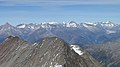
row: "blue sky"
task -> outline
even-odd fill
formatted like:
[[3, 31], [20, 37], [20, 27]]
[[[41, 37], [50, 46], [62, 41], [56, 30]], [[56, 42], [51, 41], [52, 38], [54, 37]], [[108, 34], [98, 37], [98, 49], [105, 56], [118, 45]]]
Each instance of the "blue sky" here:
[[17, 0], [0, 0], [0, 25], [5, 23], [8, 22], [14, 25], [16, 25], [22, 23], [34, 23], [47, 22], [51, 21], [62, 22], [66, 22], [75, 21], [80, 23], [81, 22], [98, 22], [107, 21], [111, 21], [115, 23], [120, 23], [120, 1], [118, 0], [96, 0], [77, 0], [56, 0], [28, 0], [23, 1]]

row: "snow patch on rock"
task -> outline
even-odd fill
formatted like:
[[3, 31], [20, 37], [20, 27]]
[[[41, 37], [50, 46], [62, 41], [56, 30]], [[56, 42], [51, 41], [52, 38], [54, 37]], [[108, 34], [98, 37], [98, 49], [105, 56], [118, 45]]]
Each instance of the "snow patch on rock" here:
[[82, 55], [83, 55], [83, 52], [81, 51], [79, 46], [77, 45], [71, 45], [71, 47], [77, 54]]
[[115, 32], [117, 31], [107, 30], [106, 30], [107, 34], [117, 33]]
[[25, 28], [26, 25], [24, 24], [20, 26], [17, 27], [20, 28]]
[[53, 67], [64, 67], [62, 65], [58, 65], [58, 64]]
[[31, 46], [38, 45], [38, 43], [37, 43], [35, 43]]

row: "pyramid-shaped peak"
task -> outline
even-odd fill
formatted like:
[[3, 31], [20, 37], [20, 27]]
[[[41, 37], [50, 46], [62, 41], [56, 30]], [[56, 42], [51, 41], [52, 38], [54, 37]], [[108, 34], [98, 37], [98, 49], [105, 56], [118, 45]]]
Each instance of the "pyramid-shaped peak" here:
[[8, 26], [13, 26], [9, 23], [7, 22], [3, 25]]
[[12, 25], [7, 22], [3, 25], [1, 26], [6, 29], [7, 28], [14, 27]]

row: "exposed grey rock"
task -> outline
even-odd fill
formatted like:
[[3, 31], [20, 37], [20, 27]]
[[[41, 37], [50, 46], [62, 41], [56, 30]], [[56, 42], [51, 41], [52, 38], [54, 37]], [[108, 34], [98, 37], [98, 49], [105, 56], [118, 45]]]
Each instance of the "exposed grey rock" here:
[[73, 50], [68, 44], [61, 39], [56, 37], [47, 37], [42, 40], [42, 42], [38, 43], [40, 44], [35, 43], [32, 45], [30, 45], [26, 42], [22, 40], [18, 37], [9, 36], [0, 46], [0, 67], [103, 67], [102, 65], [89, 55], [90, 54], [85, 51], [86, 50], [81, 49], [81, 50], [83, 53], [84, 54], [80, 55]]

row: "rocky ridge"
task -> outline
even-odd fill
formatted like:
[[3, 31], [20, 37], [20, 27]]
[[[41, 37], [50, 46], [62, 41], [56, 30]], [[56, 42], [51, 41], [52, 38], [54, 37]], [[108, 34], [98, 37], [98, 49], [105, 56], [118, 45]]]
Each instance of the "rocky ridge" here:
[[[0, 67], [103, 67], [100, 63], [95, 60], [91, 55], [84, 50], [80, 48], [77, 48], [79, 47], [74, 45], [74, 49], [72, 44], [72, 46], [70, 46], [65, 42], [61, 39], [56, 37], [47, 37], [43, 39], [40, 43], [35, 43], [32, 45], [31, 45], [25, 41], [21, 39], [18, 37], [9, 36], [0, 46]], [[80, 51], [78, 52], [81, 53], [82, 51], [82, 54], [79, 54], [74, 50]]]

